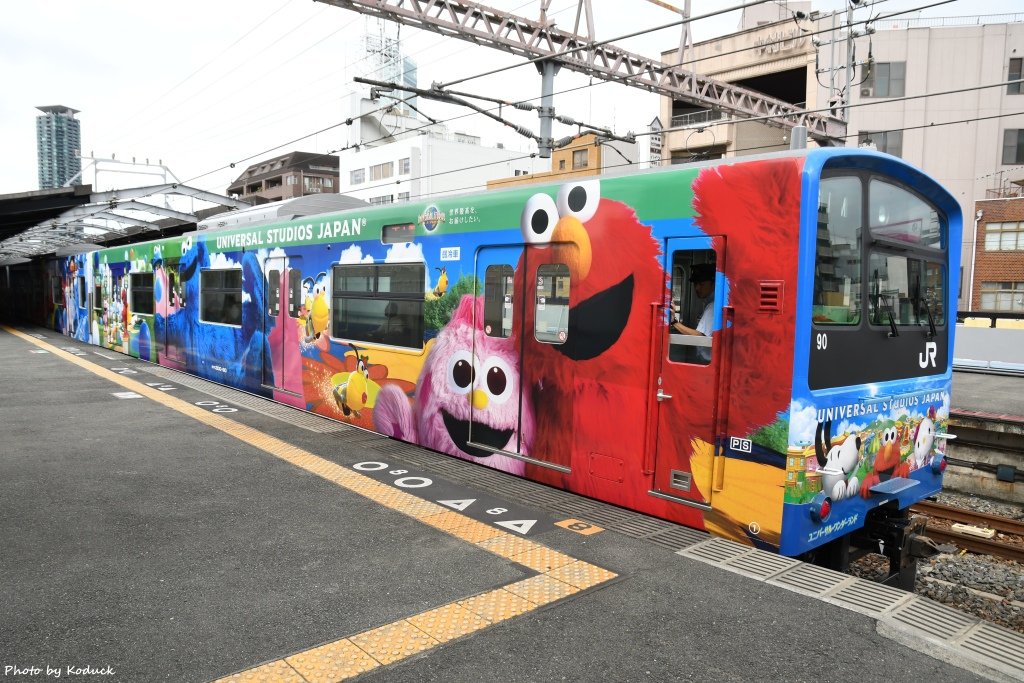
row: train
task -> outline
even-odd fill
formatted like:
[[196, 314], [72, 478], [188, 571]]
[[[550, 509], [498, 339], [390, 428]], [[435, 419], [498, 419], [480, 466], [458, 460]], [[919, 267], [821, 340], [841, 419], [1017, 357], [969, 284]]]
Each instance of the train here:
[[941, 491], [948, 431], [962, 216], [954, 197], [926, 174], [895, 157], [859, 148], [820, 148], [727, 159], [449, 196], [192, 232], [179, 236], [48, 259], [36, 284], [47, 324], [76, 339], [234, 387], [407, 442], [776, 553], [842, 569], [861, 551], [881, 552], [889, 558], [891, 582], [906, 586], [931, 545], [908, 507]]

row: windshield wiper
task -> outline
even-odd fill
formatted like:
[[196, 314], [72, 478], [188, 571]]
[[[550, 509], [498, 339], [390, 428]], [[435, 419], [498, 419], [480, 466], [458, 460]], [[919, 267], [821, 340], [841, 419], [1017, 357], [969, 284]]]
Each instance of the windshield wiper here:
[[899, 336], [898, 329], [894, 317], [891, 305], [888, 300], [889, 297], [883, 294], [878, 295], [879, 300], [883, 303], [885, 311], [887, 315], [890, 327], [889, 337], [895, 337]]
[[926, 298], [921, 298], [920, 301], [926, 312], [929, 324], [929, 331], [927, 334], [927, 339], [932, 339], [937, 336], [937, 332], [934, 319]]

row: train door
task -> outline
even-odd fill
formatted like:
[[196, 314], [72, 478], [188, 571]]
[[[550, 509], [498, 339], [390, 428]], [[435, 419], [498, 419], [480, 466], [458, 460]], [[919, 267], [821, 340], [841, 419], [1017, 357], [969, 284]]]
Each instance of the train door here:
[[298, 334], [287, 334], [287, 325], [295, 325], [304, 302], [301, 270], [297, 267], [299, 259], [279, 257], [266, 259], [263, 266], [266, 286], [265, 305], [263, 325], [268, 344], [264, 347], [264, 353], [269, 353], [271, 357], [263, 359], [263, 384], [274, 389], [295, 392], [301, 390], [301, 364]]
[[[163, 346], [163, 353], [167, 360], [177, 363], [185, 364], [185, 350], [182, 346], [181, 340], [173, 338], [169, 321], [170, 315], [180, 307], [185, 306], [184, 293], [182, 289], [179, 268], [179, 259], [172, 258], [164, 261], [164, 268], [167, 280], [167, 292], [161, 299], [162, 313], [165, 320], [163, 327], [163, 339], [159, 341]], [[161, 314], [159, 309], [156, 314]]]
[[656, 386], [657, 424], [654, 491], [664, 496], [693, 502], [699, 505], [710, 504], [715, 450], [715, 422], [719, 389], [718, 384], [719, 368], [723, 362], [720, 335], [710, 334], [722, 327], [722, 312], [725, 298], [723, 280], [716, 272], [715, 263], [723, 260], [724, 238], [717, 238], [718, 248], [712, 249], [712, 237], [666, 239], [665, 268], [671, 283], [671, 298], [668, 313], [668, 334], [656, 364], [660, 365]]
[[[518, 331], [512, 352], [517, 359], [517, 367], [506, 370], [514, 374], [514, 395], [505, 400], [515, 402], [518, 435], [523, 436], [524, 414], [528, 402], [537, 400], [536, 391], [524, 381], [523, 369], [536, 362], [538, 355], [550, 351], [549, 345], [565, 343], [568, 330], [569, 304], [569, 267], [562, 263], [550, 263], [552, 257], [531, 259], [531, 255], [539, 255], [543, 251], [536, 247], [518, 245], [513, 247], [485, 247], [478, 252], [476, 274], [479, 282], [483, 283], [484, 307], [484, 321], [474, 326], [474, 346], [479, 361], [487, 366], [487, 346], [497, 339], [513, 339], [513, 329]], [[549, 452], [536, 441], [532, 446], [518, 440], [511, 450], [523, 461], [541, 466], [542, 471], [570, 472], [570, 453]], [[557, 405], [533, 406], [535, 417], [528, 420], [537, 427], [545, 424], [541, 417], [557, 423], [561, 429], [572, 429], [572, 401], [564, 401]], [[543, 474], [535, 473], [534, 477], [547, 481]], [[491, 373], [495, 371], [489, 366], [480, 371]], [[497, 388], [489, 388], [490, 394], [497, 394]]]

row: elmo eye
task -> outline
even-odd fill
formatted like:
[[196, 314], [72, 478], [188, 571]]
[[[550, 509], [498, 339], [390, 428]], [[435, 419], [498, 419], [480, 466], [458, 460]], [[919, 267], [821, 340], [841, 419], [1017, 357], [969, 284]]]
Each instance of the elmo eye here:
[[482, 367], [486, 368], [485, 375], [485, 381], [487, 390], [495, 404], [503, 404], [512, 396], [514, 387], [514, 376], [510, 365], [502, 359], [496, 356], [490, 356], [484, 362]]
[[562, 185], [557, 196], [557, 209], [560, 216], [572, 215], [582, 222], [590, 220], [596, 212], [600, 201], [600, 182], [595, 180]]
[[545, 194], [536, 194], [527, 201], [521, 217], [521, 228], [524, 240], [528, 244], [541, 246], [549, 244], [555, 227], [558, 221], [558, 213], [553, 199]]
[[449, 390], [455, 394], [460, 395], [465, 395], [471, 390], [475, 377], [475, 373], [472, 356], [466, 350], [461, 350], [453, 354], [448, 363], [447, 377]]

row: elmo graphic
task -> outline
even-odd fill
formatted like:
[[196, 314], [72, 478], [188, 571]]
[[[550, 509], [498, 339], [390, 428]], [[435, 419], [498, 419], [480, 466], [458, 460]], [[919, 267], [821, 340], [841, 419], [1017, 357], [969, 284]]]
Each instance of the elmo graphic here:
[[[640, 448], [648, 410], [646, 390], [651, 348], [650, 337], [657, 303], [664, 301], [667, 280], [659, 260], [660, 250], [648, 227], [641, 224], [630, 206], [600, 197], [599, 180], [562, 185], [555, 200], [543, 193], [530, 197], [523, 210], [521, 226], [527, 245], [516, 271], [516, 292], [525, 291], [525, 300], [513, 322], [513, 340], [523, 348], [523, 386], [533, 403], [537, 431], [531, 457], [573, 469], [573, 489], [599, 497], [607, 487], [612, 499], [619, 499], [624, 476], [639, 472]], [[535, 315], [553, 303], [539, 298], [568, 289], [568, 314], [564, 321], [564, 341], [549, 342], [537, 340]], [[549, 468], [528, 466], [530, 476], [557, 486], [568, 486], [566, 475]], [[571, 285], [546, 281], [544, 273], [554, 273], [555, 280], [566, 277]]]
[[[693, 184], [695, 222], [707, 235], [728, 235], [725, 259], [719, 258], [718, 269], [724, 273], [729, 284], [729, 302], [735, 312], [735, 322], [730, 332], [730, 362], [732, 366], [730, 381], [729, 433], [746, 435], [776, 420], [780, 412], [789, 409], [794, 355], [790, 352], [772, 352], [790, 347], [794, 324], [802, 159], [784, 159], [712, 167], [701, 171]], [[780, 280], [793, 284], [784, 289], [781, 313], [760, 313], [761, 280]], [[696, 389], [684, 386], [680, 392], [685, 406], [706, 399]]]

